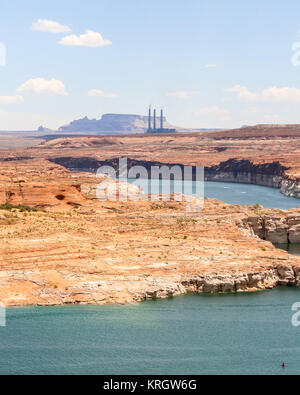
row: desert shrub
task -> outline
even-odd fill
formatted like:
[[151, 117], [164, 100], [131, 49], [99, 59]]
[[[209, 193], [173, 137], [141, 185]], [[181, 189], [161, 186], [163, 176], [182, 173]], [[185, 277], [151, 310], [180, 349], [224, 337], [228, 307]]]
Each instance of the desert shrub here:
[[36, 207], [32, 207], [24, 205], [13, 205], [10, 203], [0, 204], [0, 210], [6, 210], [10, 211], [16, 209], [20, 210], [20, 212], [37, 212], [38, 210], [38, 208]]

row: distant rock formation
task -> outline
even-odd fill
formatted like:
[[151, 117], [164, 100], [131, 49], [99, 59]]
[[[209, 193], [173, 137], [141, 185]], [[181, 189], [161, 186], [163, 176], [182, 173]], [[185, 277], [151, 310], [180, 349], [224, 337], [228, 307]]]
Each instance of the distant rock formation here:
[[[59, 128], [59, 131], [64, 132], [110, 132], [133, 133], [139, 133], [147, 131], [148, 126], [148, 117], [146, 116], [126, 114], [104, 114], [100, 120], [94, 119], [90, 119], [87, 117], [77, 120], [73, 121], [69, 124]], [[167, 128], [171, 128], [173, 126], [166, 122], [166, 119], [164, 119], [166, 129]]]
[[42, 127], [44, 126], [39, 126], [37, 130], [39, 133], [45, 133], [52, 132], [52, 130], [48, 128]]

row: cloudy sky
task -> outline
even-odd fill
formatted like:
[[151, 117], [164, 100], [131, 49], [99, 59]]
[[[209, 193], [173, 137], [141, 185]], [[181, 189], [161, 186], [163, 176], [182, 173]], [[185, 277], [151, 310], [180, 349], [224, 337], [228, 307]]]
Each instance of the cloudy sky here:
[[86, 115], [92, 118], [100, 118], [103, 113], [123, 113], [146, 114], [149, 103], [165, 107], [168, 119], [172, 124], [190, 127], [238, 127], [244, 124], [269, 123], [300, 123], [300, 0], [253, 0], [248, 2], [233, 0], [74, 0], [2, 0], [0, 20], [0, 130], [35, 129], [40, 125], [54, 128]]

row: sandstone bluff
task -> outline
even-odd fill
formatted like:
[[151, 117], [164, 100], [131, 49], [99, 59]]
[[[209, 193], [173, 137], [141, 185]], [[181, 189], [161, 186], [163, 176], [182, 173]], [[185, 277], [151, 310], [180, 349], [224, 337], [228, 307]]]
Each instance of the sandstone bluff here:
[[[231, 206], [215, 200], [206, 200], [203, 212], [187, 215], [184, 202], [145, 201], [141, 202], [99, 202], [95, 195], [95, 186], [99, 182], [94, 175], [80, 172], [71, 172], [60, 166], [45, 160], [23, 160], [2, 162], [1, 167], [0, 224], [1, 239], [0, 254], [1, 263], [0, 280], [0, 300], [8, 306], [29, 305], [56, 305], [76, 303], [95, 304], [132, 303], [150, 299], [170, 297], [191, 292], [236, 292], [261, 290], [283, 285], [298, 286], [300, 282], [300, 259], [275, 248], [270, 241], [300, 240], [300, 210], [283, 211], [279, 210], [268, 210], [257, 206], [249, 207]], [[136, 187], [121, 184], [120, 195], [128, 188], [132, 194], [137, 193]], [[108, 191], [112, 181], [106, 179]]]

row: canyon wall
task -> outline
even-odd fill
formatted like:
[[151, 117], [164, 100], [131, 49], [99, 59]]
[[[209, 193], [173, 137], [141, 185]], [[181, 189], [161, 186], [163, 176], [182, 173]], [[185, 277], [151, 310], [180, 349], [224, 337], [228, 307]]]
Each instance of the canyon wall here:
[[282, 215], [270, 214], [263, 215], [251, 216], [241, 219], [236, 222], [238, 227], [247, 229], [254, 235], [258, 236], [260, 239], [272, 242], [272, 243], [277, 244], [300, 243], [300, 215], [294, 214]]
[[225, 162], [222, 162], [218, 165], [210, 167], [205, 169], [205, 181], [216, 181], [231, 182], [253, 184], [270, 187], [280, 188], [284, 177], [284, 173], [287, 168], [282, 166], [279, 162], [275, 162], [266, 164], [260, 164], [256, 165], [247, 160], [231, 159]]
[[209, 181], [230, 182], [252, 184], [276, 188], [279, 188], [282, 194], [289, 197], [300, 198], [300, 181], [294, 178], [287, 176], [285, 172], [288, 168], [283, 166], [278, 162], [269, 163], [256, 165], [247, 160], [230, 159], [229, 161], [223, 162], [216, 166], [205, 169], [205, 180]]
[[[289, 197], [300, 198], [300, 181], [288, 177], [284, 172], [289, 169], [283, 166], [278, 162], [262, 164], [254, 164], [248, 160], [243, 160], [231, 159], [214, 166], [205, 168], [205, 181], [242, 183], [271, 187], [280, 189], [281, 193]], [[118, 176], [119, 166], [119, 158], [115, 158], [103, 161], [87, 157], [60, 157], [48, 159], [51, 161], [63, 166], [70, 170], [93, 172], [97, 171], [100, 166], [112, 166], [116, 171]], [[179, 166], [183, 170], [184, 165], [176, 163], [166, 163], [146, 161], [142, 161], [128, 158], [128, 171], [134, 166], [143, 166], [148, 171], [148, 177], [151, 177], [151, 166], [162, 166], [167, 165], [168, 167]], [[195, 179], [196, 171], [194, 166], [193, 171], [193, 175]]]

